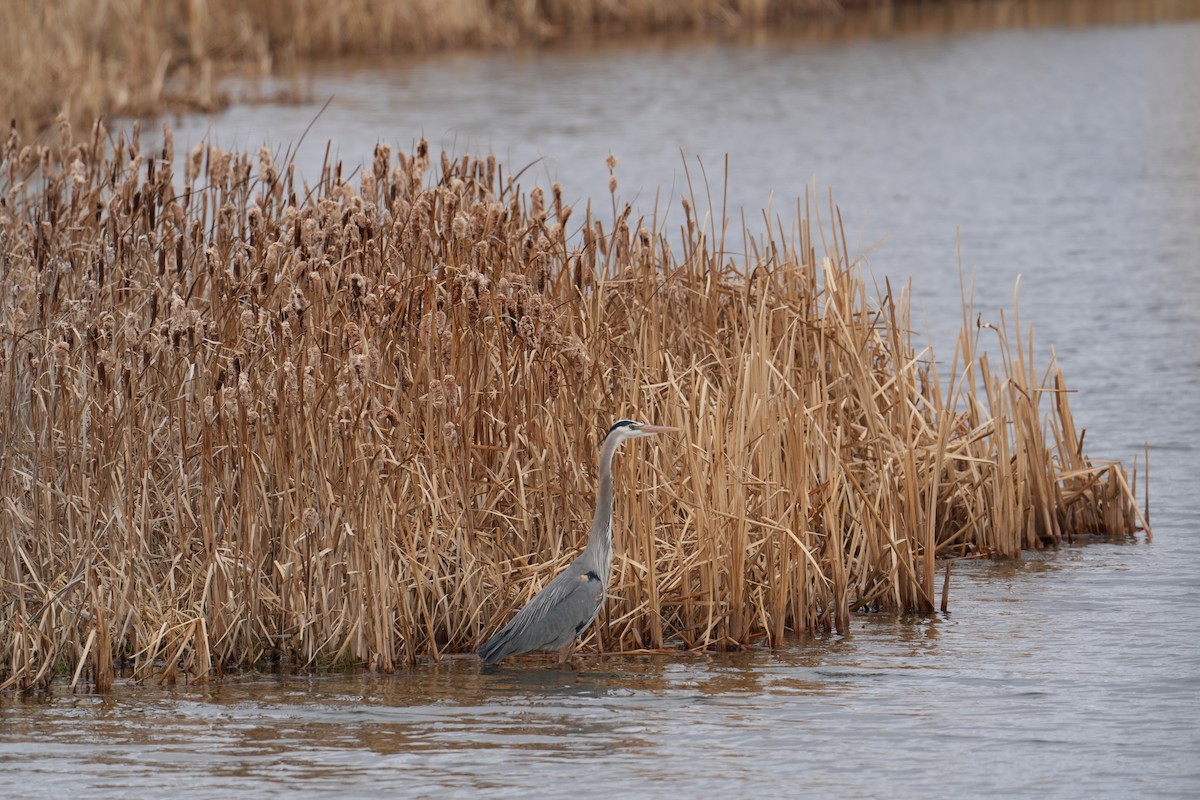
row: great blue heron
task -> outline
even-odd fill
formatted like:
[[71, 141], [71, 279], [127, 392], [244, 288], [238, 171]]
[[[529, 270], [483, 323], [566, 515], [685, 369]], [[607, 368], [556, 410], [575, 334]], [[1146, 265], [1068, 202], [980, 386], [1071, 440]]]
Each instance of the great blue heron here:
[[509, 656], [537, 650], [555, 650], [560, 663], [567, 663], [575, 648], [577, 639], [598, 616], [609, 581], [612, 561], [612, 511], [613, 495], [612, 460], [619, 445], [625, 441], [676, 429], [663, 426], [653, 426], [622, 418], [606, 434], [600, 454], [600, 477], [595, 511], [586, 549], [545, 587], [498, 633], [486, 642], [477, 652], [486, 666], [494, 665]]

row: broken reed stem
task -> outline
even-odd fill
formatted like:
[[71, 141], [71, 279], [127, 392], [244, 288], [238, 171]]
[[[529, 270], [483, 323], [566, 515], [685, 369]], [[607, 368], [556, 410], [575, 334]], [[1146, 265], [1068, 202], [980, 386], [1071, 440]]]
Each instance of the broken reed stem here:
[[168, 129], [161, 150], [144, 151], [137, 130], [113, 143], [100, 125], [79, 142], [63, 120], [58, 145], [26, 148], [14, 132], [0, 153], [0, 433], [0, 689], [45, 684], [63, 667], [72, 683], [105, 688], [121, 664], [143, 679], [206, 678], [227, 669], [273, 661], [312, 666], [348, 663], [383, 669], [474, 648], [579, 552], [592, 511], [598, 439], [613, 418], [632, 415], [682, 430], [618, 458], [614, 586], [603, 618], [584, 646], [608, 650], [727, 647], [847, 626], [851, 608], [934, 608], [935, 559], [973, 552], [1010, 557], [1086, 533], [1129, 534], [1140, 517], [1121, 466], [1085, 457], [1056, 366], [1040, 381], [998, 325], [999, 372], [977, 351], [980, 329], [964, 329], [949, 386], [910, 341], [906, 296], [872, 298], [840, 231], [826, 231], [827, 255], [818, 258], [806, 214], [792, 231], [743, 236], [742, 253], [697, 217], [695, 196], [685, 202], [681, 259], [623, 203], [608, 222], [561, 204], [561, 191], [502, 184], [495, 158], [433, 159], [425, 141], [410, 155], [381, 146], [352, 185], [333, 162], [310, 192], [265, 148], [253, 156], [202, 145], [178, 158]]

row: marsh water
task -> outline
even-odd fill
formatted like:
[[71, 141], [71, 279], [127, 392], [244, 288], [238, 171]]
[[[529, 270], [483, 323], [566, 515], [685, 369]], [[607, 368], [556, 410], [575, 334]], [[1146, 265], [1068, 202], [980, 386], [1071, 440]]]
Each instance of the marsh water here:
[[852, 631], [739, 654], [583, 658], [574, 672], [535, 666], [482, 674], [471, 660], [453, 660], [392, 675], [259, 676], [228, 679], [207, 687], [121, 686], [106, 696], [65, 694], [0, 697], [0, 796], [27, 797], [402, 796], [657, 796], [690, 791], [711, 796], [996, 797], [1192, 797], [1200, 794], [1200, 520], [1196, 508], [1200, 432], [1200, 23], [939, 33], [824, 41], [773, 35], [738, 41], [666, 39], [510, 53], [441, 56], [414, 63], [330, 68], [310, 80], [311, 104], [234, 106], [219, 116], [178, 120], [178, 147], [207, 135], [227, 148], [295, 145], [300, 172], [314, 182], [329, 139], [348, 170], [368, 159], [378, 140], [406, 149], [422, 135], [456, 153], [494, 151], [509, 165], [528, 166], [522, 184], [561, 182], [569, 200], [608, 203], [607, 154], [616, 154], [620, 198], [677, 215], [689, 168], [694, 189], [705, 174], [719, 209], [729, 153], [728, 207], [755, 228], [766, 205], [786, 222], [805, 186], [833, 187], [851, 239], [861, 242], [876, 278], [913, 282], [914, 322], [946, 360], [959, 322], [959, 264], [976, 273], [977, 311], [993, 322], [1021, 276], [1022, 320], [1034, 323], [1041, 353], [1054, 346], [1076, 395], [1071, 399], [1091, 456], [1131, 461], [1150, 443], [1152, 537], [1077, 544], [1009, 563], [969, 562], [955, 566], [948, 616], [856, 615]]

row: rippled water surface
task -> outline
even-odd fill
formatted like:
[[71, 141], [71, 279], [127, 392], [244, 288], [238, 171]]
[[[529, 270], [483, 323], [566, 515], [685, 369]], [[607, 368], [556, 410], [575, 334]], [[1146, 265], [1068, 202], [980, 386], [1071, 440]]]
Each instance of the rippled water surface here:
[[976, 299], [986, 317], [1010, 300], [1019, 273], [1024, 321], [1035, 321], [1040, 345], [1055, 346], [1077, 395], [1072, 400], [1091, 455], [1128, 461], [1151, 444], [1154, 538], [1073, 546], [1010, 564], [957, 564], [946, 617], [858, 616], [850, 636], [801, 641], [780, 651], [708, 656], [582, 658], [574, 673], [535, 666], [484, 674], [465, 659], [392, 676], [254, 677], [205, 688], [120, 687], [108, 697], [58, 695], [0, 698], [0, 797], [130, 797], [463, 795], [648, 796], [690, 791], [708, 796], [999, 797], [1200, 796], [1200, 517], [1195, 510], [1200, 399], [1200, 24], [1152, 26], [1017, 31], [816, 44], [771, 37], [755, 43], [661, 42], [513, 54], [448, 56], [405, 66], [332, 72], [313, 79], [314, 105], [237, 107], [211, 118], [181, 120], [179, 146], [208, 134], [225, 146], [295, 143], [313, 122], [297, 161], [301, 172], [315, 179], [329, 138], [350, 168], [369, 156], [377, 140], [406, 148], [422, 134], [456, 152], [493, 150], [511, 165], [533, 163], [523, 183], [561, 181], [570, 200], [607, 199], [606, 154], [619, 156], [620, 195], [645, 209], [676, 207], [684, 189], [681, 150], [696, 177], [702, 160], [719, 206], [724, 155], [730, 154], [729, 206], [754, 212], [769, 203], [784, 219], [805, 185], [834, 186], [852, 237], [861, 227], [875, 275], [914, 282], [915, 320], [945, 355], [960, 316], [956, 232], [966, 267], [978, 269]]

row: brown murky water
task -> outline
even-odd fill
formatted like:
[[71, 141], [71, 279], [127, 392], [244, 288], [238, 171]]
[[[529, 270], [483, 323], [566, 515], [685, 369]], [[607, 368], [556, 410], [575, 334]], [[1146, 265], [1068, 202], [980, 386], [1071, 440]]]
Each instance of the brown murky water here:
[[607, 195], [606, 154], [619, 155], [620, 195], [646, 209], [676, 207], [685, 187], [681, 149], [697, 180], [702, 159], [719, 206], [723, 157], [731, 153], [730, 208], [759, 209], [770, 201], [785, 220], [793, 198], [812, 182], [834, 186], [852, 237], [865, 217], [864, 245], [887, 238], [870, 257], [877, 276], [913, 280], [916, 315], [944, 359], [959, 316], [956, 231], [960, 225], [963, 263], [978, 268], [976, 300], [986, 318], [1008, 303], [1020, 273], [1024, 320], [1035, 321], [1041, 346], [1055, 345], [1077, 394], [1072, 401], [1093, 455], [1130, 459], [1152, 445], [1154, 541], [1104, 542], [1033, 555], [1022, 563], [958, 565], [949, 617], [859, 616], [850, 636], [798, 641], [787, 649], [730, 655], [584, 658], [575, 673], [537, 667], [482, 674], [467, 660], [390, 676], [250, 677], [206, 688], [123, 687], [108, 696], [0, 697], [0, 797], [134, 797], [459, 795], [654, 796], [691, 791], [717, 796], [996, 797], [1191, 797], [1200, 794], [1200, 524], [1195, 505], [1200, 435], [1200, 23], [897, 37], [836, 43], [671, 41], [521, 54], [447, 56], [407, 66], [330, 72], [313, 79], [314, 105], [235, 107], [213, 118], [181, 120], [179, 146], [207, 133], [225, 146], [294, 143], [313, 124], [297, 155], [301, 172], [315, 178], [329, 138], [348, 165], [358, 165], [380, 140], [405, 148], [423, 134], [454, 151], [493, 150], [511, 164], [533, 163], [523, 183], [561, 181], [573, 199]]

